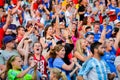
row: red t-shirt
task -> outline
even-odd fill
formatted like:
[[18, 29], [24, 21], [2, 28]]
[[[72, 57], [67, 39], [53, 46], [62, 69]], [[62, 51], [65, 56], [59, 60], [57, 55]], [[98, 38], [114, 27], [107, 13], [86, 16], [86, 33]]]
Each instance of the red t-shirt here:
[[118, 48], [116, 52], [116, 56], [120, 56], [120, 48]]
[[38, 3], [34, 3], [33, 5], [33, 9], [36, 10], [38, 9]]
[[41, 55], [39, 60], [37, 59], [36, 58], [34, 54], [34, 60], [37, 62], [38, 68], [37, 67], [38, 71], [40, 71], [43, 75], [44, 73], [47, 77], [47, 69], [46, 66], [47, 68], [47, 63], [44, 57]]
[[2, 6], [3, 7], [5, 3], [5, 0], [0, 0], [0, 6]]
[[73, 0], [74, 4], [78, 4], [78, 0]]
[[1, 29], [0, 27], [0, 48], [2, 48], [2, 43], [4, 36], [5, 32], [2, 27]]
[[18, 0], [12, 0], [13, 4], [16, 5], [17, 5]]

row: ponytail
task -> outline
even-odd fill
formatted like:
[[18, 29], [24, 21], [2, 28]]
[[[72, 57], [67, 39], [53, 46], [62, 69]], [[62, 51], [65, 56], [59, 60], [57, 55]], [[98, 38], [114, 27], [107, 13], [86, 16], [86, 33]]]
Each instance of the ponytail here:
[[61, 70], [57, 68], [53, 68], [52, 70], [51, 68], [51, 71], [53, 74], [55, 78], [59, 80], [59, 79], [63, 80], [67, 80], [65, 73], [61, 71]]
[[61, 72], [61, 80], [67, 80], [66, 76], [64, 72]]

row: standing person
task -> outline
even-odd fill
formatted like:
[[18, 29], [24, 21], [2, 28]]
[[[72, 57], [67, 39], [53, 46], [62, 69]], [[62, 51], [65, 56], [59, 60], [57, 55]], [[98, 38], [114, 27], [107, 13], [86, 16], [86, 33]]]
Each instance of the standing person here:
[[[13, 37], [11, 36], [5, 36], [3, 40], [4, 45], [5, 49], [3, 50], [2, 51], [0, 55], [0, 68], [2, 68], [2, 70], [5, 66], [7, 60], [13, 55], [20, 55], [16, 49], [14, 49], [15, 47], [15, 42]], [[23, 55], [22, 53], [21, 55]], [[3, 66], [4, 66], [4, 67], [3, 68]]]
[[[82, 79], [89, 80], [109, 80], [107, 79], [114, 80], [112, 79], [116, 76], [115, 75], [114, 73], [110, 73], [110, 71], [105, 61], [101, 59], [101, 56], [105, 55], [104, 54], [104, 46], [101, 44], [103, 43], [97, 42], [93, 43], [91, 46], [91, 50], [93, 54], [93, 57], [87, 61], [83, 64], [82, 68], [79, 73], [78, 80], [84, 80]], [[95, 77], [92, 76], [93, 74], [94, 76]], [[81, 76], [83, 77], [80, 77]]]
[[83, 21], [85, 12], [86, 11], [86, 7], [87, 3], [86, 5], [87, 1], [88, 0], [80, 0], [79, 5], [78, 12], [80, 17], [80, 21]]
[[72, 70], [74, 66], [74, 61], [70, 62], [72, 63], [68, 65], [61, 59], [65, 57], [65, 50], [64, 46], [59, 44], [60, 45], [57, 45], [54, 47], [55, 48], [50, 51], [50, 55], [54, 58], [55, 58], [53, 62], [53, 68], [57, 68], [61, 70], [62, 70], [62, 73], [63, 71], [66, 75], [68, 80], [71, 80], [70, 75], [70, 70]]
[[49, 76], [47, 74], [47, 63], [44, 57], [43, 55], [42, 57], [42, 49], [43, 51], [42, 46], [40, 43], [36, 42], [35, 44], [34, 42], [33, 49], [34, 55], [34, 59], [37, 63], [37, 67], [38, 65], [37, 70], [40, 71], [42, 74], [43, 75]]
[[117, 15], [117, 19], [120, 20], [120, 1], [118, 1], [118, 6], [115, 11], [116, 15]]
[[115, 12], [116, 8], [117, 3], [116, 5], [116, 0], [111, 0], [110, 3], [110, 5], [108, 5], [108, 9], [107, 13], [110, 19], [109, 21], [110, 25], [114, 26], [113, 22], [116, 20], [117, 16]]
[[95, 21], [99, 21], [100, 20], [99, 18], [100, 12], [100, 8], [99, 10], [100, 6], [99, 8], [100, 4], [98, 0], [97, 0], [95, 1], [94, 2], [94, 3], [92, 11], [93, 16]]
[[53, 45], [53, 41], [54, 43], [55, 41], [53, 34], [53, 27], [50, 25], [49, 25], [45, 28], [44, 33], [44, 37], [40, 38], [40, 43], [42, 44], [43, 50], [42, 54], [46, 59], [47, 54], [49, 50]]
[[79, 64], [82, 65], [82, 63], [86, 61], [87, 60], [92, 57], [92, 55], [88, 49], [87, 48], [87, 41], [84, 39], [78, 39], [76, 43], [76, 50], [74, 54], [74, 55], [78, 60]]
[[22, 26], [18, 26], [16, 32], [17, 30], [17, 35], [16, 42], [19, 43], [22, 39], [25, 33], [25, 28]]
[[10, 23], [11, 18], [10, 20], [11, 16], [11, 11], [9, 9], [8, 14], [5, 25], [1, 28], [0, 29], [0, 50], [2, 47], [2, 41], [4, 37], [5, 32], [7, 29]]
[[67, 4], [66, 9], [67, 9], [65, 13], [66, 25], [68, 27], [70, 23], [71, 18], [72, 20], [72, 15], [71, 10], [72, 6], [69, 4]]

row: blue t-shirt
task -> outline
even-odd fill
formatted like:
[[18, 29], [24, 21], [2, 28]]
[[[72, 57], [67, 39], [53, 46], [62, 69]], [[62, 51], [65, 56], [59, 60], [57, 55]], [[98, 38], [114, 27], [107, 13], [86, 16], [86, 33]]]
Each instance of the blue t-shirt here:
[[117, 15], [117, 19], [120, 20], [120, 15], [118, 16], [119, 11], [120, 13], [120, 8], [117, 7], [115, 11], [116, 15]]
[[56, 68], [57, 68], [63, 71], [63, 73], [64, 71], [67, 77], [67, 80], [71, 80], [70, 76], [69, 71], [67, 71], [62, 68], [63, 64], [65, 64], [65, 62], [60, 58], [55, 58], [54, 62], [53, 63], [53, 67]]
[[49, 68], [53, 68], [53, 66], [54, 58], [49, 58], [48, 61], [48, 66]]
[[101, 36], [101, 33], [99, 31], [98, 33], [94, 33], [94, 42], [98, 42]]
[[108, 7], [108, 9], [113, 10], [117, 9], [115, 8], [117, 7], [113, 6], [110, 4]]
[[106, 52], [105, 50], [104, 54], [105, 55], [101, 58], [106, 61], [106, 62], [110, 68], [111, 73], [112, 72], [115, 72], [116, 74], [116, 68], [114, 64], [115, 59], [116, 57], [114, 49], [115, 50], [112, 46], [112, 50], [110, 52]]
[[[109, 39], [111, 37], [112, 33], [112, 26], [108, 25], [106, 27], [106, 30], [107, 28], [106, 33], [109, 29], [110, 31], [110, 32], [106, 34], [106, 38]], [[100, 31], [101, 33], [104, 27], [102, 26], [104, 25], [100, 25]]]

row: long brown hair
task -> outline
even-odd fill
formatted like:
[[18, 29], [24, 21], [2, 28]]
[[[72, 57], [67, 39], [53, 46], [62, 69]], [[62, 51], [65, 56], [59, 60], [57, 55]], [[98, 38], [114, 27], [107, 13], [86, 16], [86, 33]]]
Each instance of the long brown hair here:
[[57, 54], [55, 53], [58, 52], [64, 47], [62, 44], [57, 44], [54, 48], [50, 50], [50, 52], [49, 56], [53, 58], [56, 58]]

